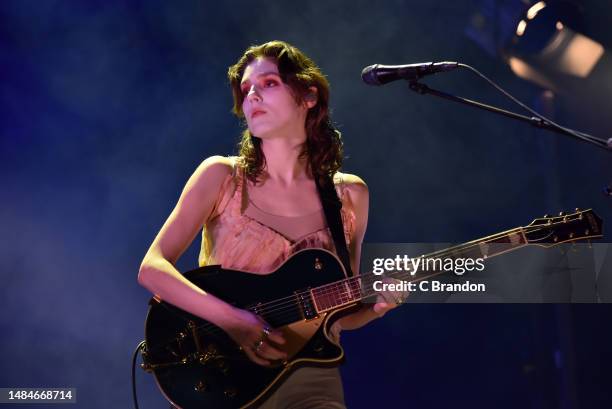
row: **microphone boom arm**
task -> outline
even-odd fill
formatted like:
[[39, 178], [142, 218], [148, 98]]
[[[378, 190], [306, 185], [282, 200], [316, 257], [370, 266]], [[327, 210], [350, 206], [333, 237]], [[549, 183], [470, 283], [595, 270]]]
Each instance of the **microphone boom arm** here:
[[471, 106], [528, 123], [536, 127], [546, 129], [561, 134], [567, 135], [579, 140], [590, 143], [609, 152], [612, 152], [612, 138], [605, 141], [587, 134], [583, 133], [579, 137], [574, 131], [563, 129], [540, 118], [534, 116], [530, 117], [506, 110], [476, 101], [446, 93], [429, 87], [425, 84], [419, 83], [417, 80], [409, 81], [409, 88], [419, 94], [423, 95], [427, 94], [432, 95]]

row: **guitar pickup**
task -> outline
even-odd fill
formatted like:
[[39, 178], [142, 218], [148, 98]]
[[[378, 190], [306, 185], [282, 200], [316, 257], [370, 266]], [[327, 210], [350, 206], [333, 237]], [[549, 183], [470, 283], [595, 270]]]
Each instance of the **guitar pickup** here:
[[296, 299], [297, 304], [299, 308], [303, 319], [308, 320], [313, 319], [318, 317], [318, 314], [314, 305], [314, 302], [311, 296], [310, 288], [305, 291], [298, 291], [294, 292]]

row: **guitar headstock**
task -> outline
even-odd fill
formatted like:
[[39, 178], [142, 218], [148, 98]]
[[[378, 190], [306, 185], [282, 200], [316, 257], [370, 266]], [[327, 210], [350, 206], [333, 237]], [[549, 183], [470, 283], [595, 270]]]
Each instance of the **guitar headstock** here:
[[551, 247], [561, 243], [578, 241], [579, 240], [603, 238], [603, 233], [602, 229], [603, 221], [591, 209], [585, 210], [576, 209], [574, 213], [566, 214], [562, 212], [557, 216], [546, 216], [536, 219], [523, 229], [528, 243], [547, 247]]

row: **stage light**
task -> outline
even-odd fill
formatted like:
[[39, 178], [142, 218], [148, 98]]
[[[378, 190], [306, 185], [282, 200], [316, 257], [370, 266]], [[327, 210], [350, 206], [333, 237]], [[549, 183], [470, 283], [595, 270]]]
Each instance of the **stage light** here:
[[533, 81], [544, 87], [551, 89], [560, 88], [552, 85], [564, 79], [560, 76], [567, 75], [577, 78], [587, 78], [605, 53], [604, 47], [596, 41], [574, 30], [578, 25], [579, 10], [569, 3], [558, 2], [549, 4], [541, 1], [527, 7], [519, 18], [514, 38], [508, 44], [503, 46], [504, 57], [512, 70], [517, 76]]
[[610, 82], [604, 74], [609, 71], [603, 66], [596, 69], [599, 65], [609, 65], [610, 61], [602, 44], [582, 33], [585, 29], [582, 10], [576, 3], [562, 0], [554, 1], [505, 0], [494, 4], [487, 0], [480, 0], [481, 7], [472, 17], [466, 31], [467, 35], [495, 57], [501, 57], [517, 76], [536, 83], [546, 89], [569, 94], [580, 89], [582, 80], [587, 79], [601, 81], [606, 84]]
[[545, 97], [556, 102], [547, 105], [547, 115], [554, 117], [562, 112], [572, 118], [574, 122], [582, 121], [590, 127], [606, 134], [610, 134], [609, 105], [612, 89], [612, 54], [597, 40], [606, 29], [604, 16], [610, 12], [612, 6], [596, 6], [588, 2], [557, 0], [540, 1], [528, 0], [476, 0], [478, 7], [467, 22], [466, 35], [483, 49], [493, 58], [503, 60], [515, 75], [538, 86], [537, 99], [533, 105], [542, 108]]
[[[558, 67], [560, 71], [574, 76], [585, 78], [588, 76], [604, 54], [604, 47], [597, 42], [579, 33], [575, 33], [569, 30], [563, 30], [558, 33], [559, 38], [563, 35], [570, 37], [564, 41], [568, 43], [559, 55], [558, 62]], [[543, 53], [546, 53], [546, 48]]]
[[533, 20], [531, 19], [535, 18], [539, 11], [546, 7], [546, 5], [544, 1], [540, 1], [532, 6], [528, 9], [526, 15], [528, 20]]
[[521, 36], [524, 34], [527, 24], [525, 20], [521, 20], [518, 24], [516, 31], [517, 36]]
[[519, 77], [533, 82], [548, 90], [557, 91], [557, 87], [542, 73], [537, 70], [537, 69], [518, 57], [509, 57], [508, 63], [513, 73]]

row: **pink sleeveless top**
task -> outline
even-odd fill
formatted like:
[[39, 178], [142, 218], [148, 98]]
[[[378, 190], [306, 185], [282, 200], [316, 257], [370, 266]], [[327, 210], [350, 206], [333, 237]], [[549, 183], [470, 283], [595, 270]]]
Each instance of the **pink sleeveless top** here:
[[[323, 248], [335, 253], [335, 246], [329, 229], [323, 219], [322, 227], [293, 240], [271, 227], [252, 217], [246, 210], [251, 204], [248, 199], [244, 174], [234, 160], [234, 171], [224, 182], [211, 215], [204, 225], [199, 262], [200, 266], [219, 264], [226, 268], [262, 274], [270, 273], [283, 263], [287, 258], [297, 251], [308, 248]], [[344, 226], [345, 238], [348, 246], [355, 227], [355, 213], [346, 200], [346, 186], [339, 173], [335, 180], [337, 192], [343, 203], [341, 214]], [[282, 217], [286, 219], [301, 219], [289, 217]]]

